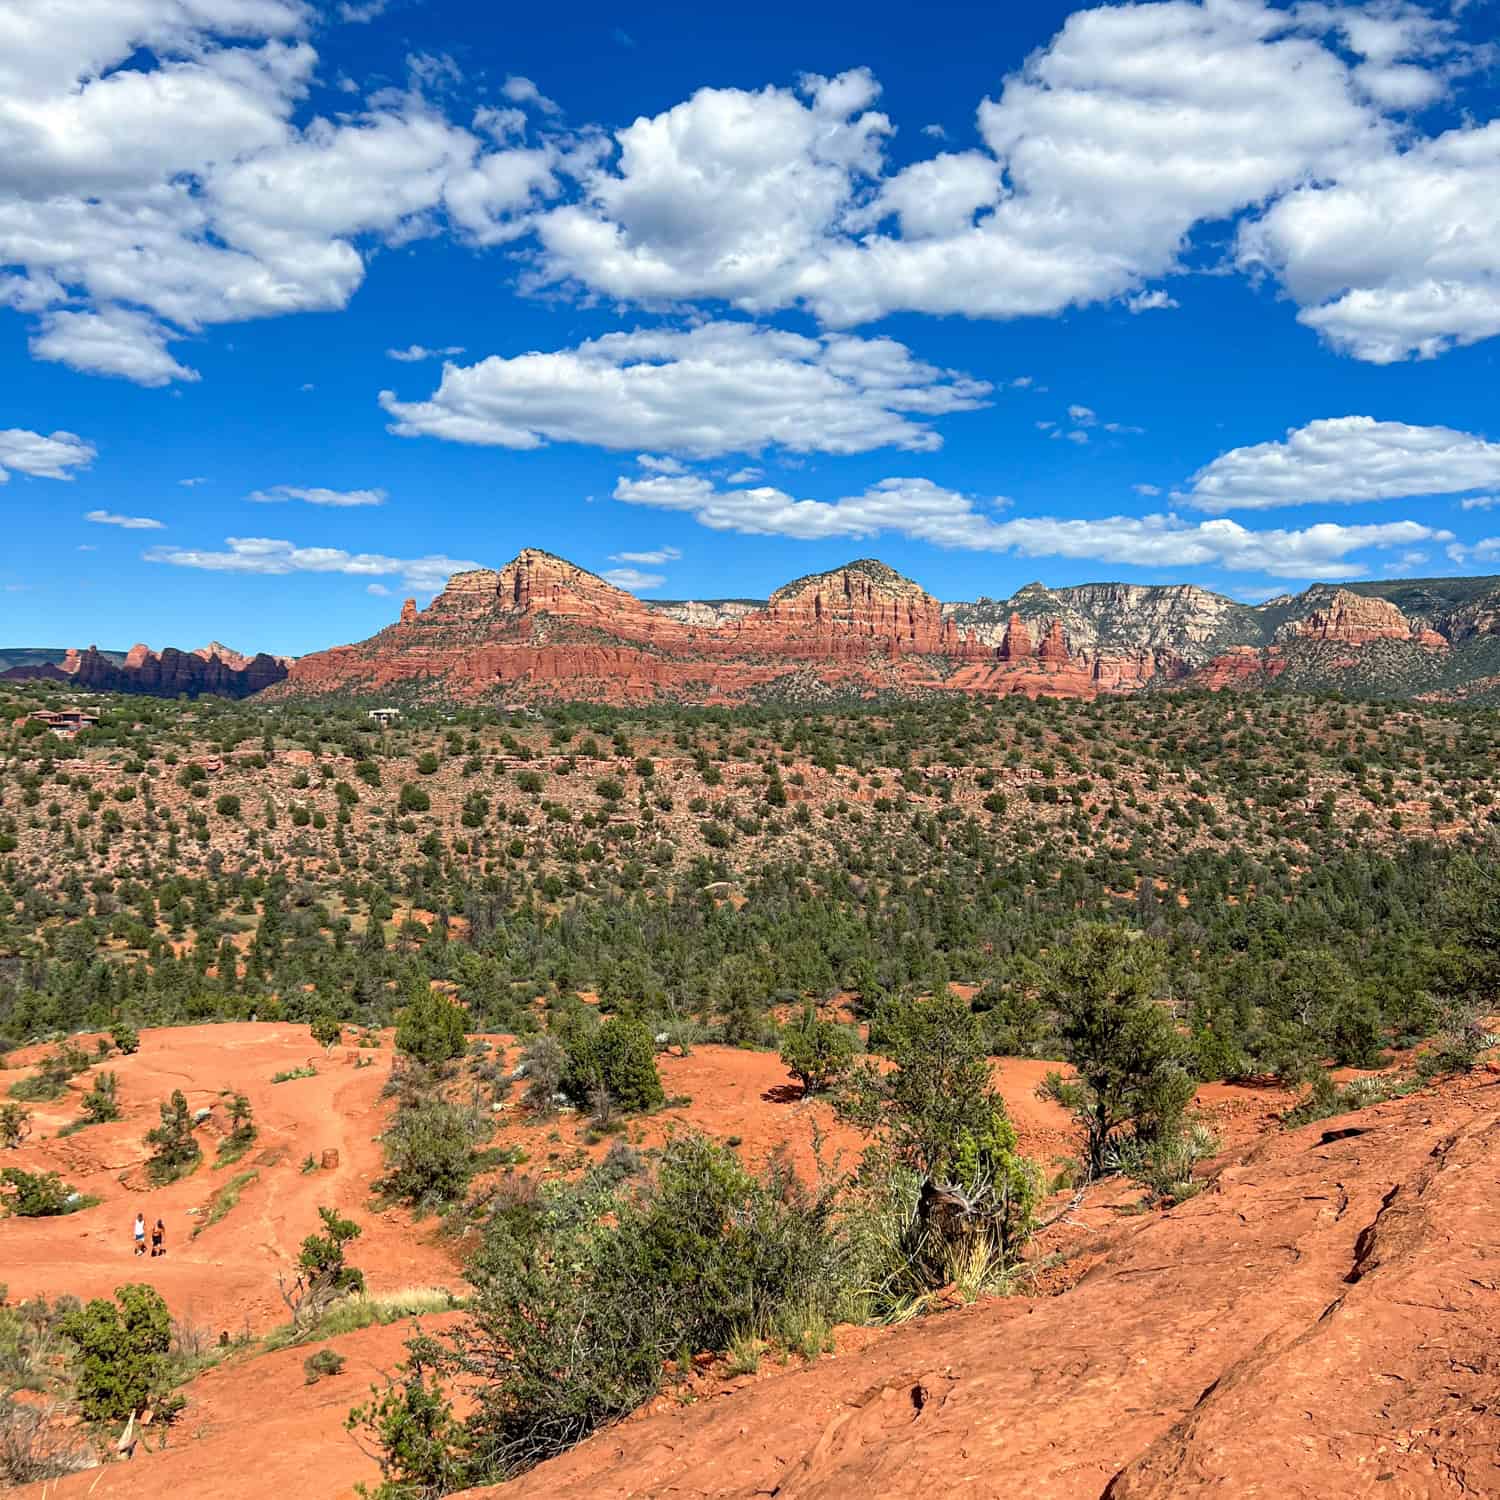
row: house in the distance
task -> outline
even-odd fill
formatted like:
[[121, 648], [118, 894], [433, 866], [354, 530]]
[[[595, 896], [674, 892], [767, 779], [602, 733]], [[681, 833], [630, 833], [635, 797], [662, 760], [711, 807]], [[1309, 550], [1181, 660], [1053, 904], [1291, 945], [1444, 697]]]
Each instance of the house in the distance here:
[[383, 707], [369, 710], [367, 714], [368, 718], [377, 722], [383, 726], [387, 726], [400, 721], [402, 717], [401, 711], [393, 707]]
[[24, 716], [19, 722], [40, 724], [47, 730], [64, 738], [72, 738], [82, 730], [94, 728], [99, 722], [99, 714], [74, 707], [55, 711], [39, 710]]

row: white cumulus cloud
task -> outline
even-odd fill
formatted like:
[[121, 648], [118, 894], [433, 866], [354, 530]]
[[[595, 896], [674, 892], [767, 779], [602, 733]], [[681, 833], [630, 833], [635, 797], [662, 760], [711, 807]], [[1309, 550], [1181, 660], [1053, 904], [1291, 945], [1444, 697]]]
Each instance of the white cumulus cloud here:
[[633, 567], [617, 567], [600, 574], [604, 579], [618, 588], [632, 592], [639, 592], [653, 590], [659, 587], [666, 581], [664, 575], [645, 572]]
[[505, 242], [523, 231], [526, 213], [558, 190], [555, 146], [501, 148], [446, 120], [421, 91], [442, 82], [414, 64], [410, 91], [387, 90], [368, 108], [331, 119], [307, 115], [306, 101], [319, 59], [309, 38], [318, 15], [301, 0], [49, 0], [49, 4], [0, 9], [0, 265], [12, 268], [0, 283], [0, 302], [40, 318], [31, 348], [36, 357], [153, 386], [197, 377], [166, 346], [211, 324], [345, 306], [362, 280], [368, 247], [441, 232], [481, 245]]
[[1225, 518], [1191, 522], [1172, 514], [1071, 519], [1043, 516], [997, 519], [971, 497], [922, 479], [888, 478], [858, 494], [832, 501], [800, 500], [772, 486], [721, 491], [699, 476], [620, 477], [613, 494], [624, 503], [686, 513], [710, 529], [811, 540], [902, 535], [940, 546], [1041, 558], [1057, 557], [1149, 568], [1213, 567], [1302, 579], [1355, 577], [1370, 570], [1353, 553], [1453, 540], [1452, 533], [1412, 521], [1350, 526], [1325, 523], [1301, 529], [1252, 530]]
[[24, 428], [0, 429], [0, 483], [6, 482], [12, 471], [34, 477], [69, 480], [74, 477], [73, 471], [89, 467], [97, 455], [94, 446], [72, 432], [58, 430], [47, 436]]
[[1238, 254], [1242, 267], [1271, 269], [1301, 308], [1299, 318], [1338, 349], [1375, 364], [1436, 354], [1500, 334], [1500, 121], [1463, 127], [1351, 167], [1332, 182], [1306, 186], [1280, 199], [1258, 220], [1240, 231]]
[[289, 485], [277, 485], [264, 490], [252, 491], [248, 497], [254, 503], [280, 503], [296, 501], [324, 507], [343, 508], [368, 507], [383, 505], [388, 497], [385, 489], [375, 488], [340, 491], [318, 487], [307, 488]]
[[450, 346], [439, 348], [429, 348], [415, 343], [404, 349], [389, 348], [385, 351], [387, 357], [397, 362], [410, 363], [420, 362], [436, 358], [452, 357], [463, 354], [465, 350], [463, 346]]
[[630, 300], [722, 298], [754, 312], [802, 302], [829, 325], [851, 325], [901, 310], [986, 317], [1035, 315], [1142, 291], [1142, 283], [1176, 269], [1187, 237], [1197, 224], [1230, 217], [1315, 177], [1323, 180], [1389, 149], [1395, 131], [1334, 45], [1339, 18], [1241, 0], [1164, 0], [1080, 10], [977, 110], [984, 150], [940, 154], [887, 175], [882, 155], [890, 120], [871, 107], [879, 89], [867, 71], [805, 80], [800, 90], [703, 89], [671, 109], [616, 132], [617, 155], [583, 178], [583, 200], [543, 213], [541, 276]]
[[475, 569], [479, 563], [437, 555], [406, 559], [371, 553], [351, 553], [339, 548], [301, 546], [283, 539], [226, 537], [226, 550], [205, 550], [160, 546], [148, 550], [143, 556], [149, 562], [226, 573], [278, 576], [300, 573], [349, 575], [374, 578], [399, 575], [404, 585], [419, 593], [440, 590], [453, 573]]
[[701, 458], [776, 446], [793, 452], [858, 453], [886, 445], [921, 452], [942, 444], [929, 419], [982, 406], [989, 385], [924, 363], [894, 339], [835, 334], [811, 337], [745, 323], [719, 321], [680, 331], [667, 329], [608, 334], [567, 350], [488, 358], [468, 367], [448, 364], [437, 390], [425, 401], [403, 401], [387, 390], [379, 397], [396, 433], [528, 450], [550, 442], [573, 442], [613, 449], [660, 448]]
[[157, 519], [139, 516], [130, 516], [99, 509], [86, 512], [84, 519], [95, 524], [108, 525], [130, 530], [149, 530], [164, 529], [164, 523]]
[[1421, 426], [1357, 416], [1316, 420], [1287, 433], [1286, 439], [1237, 448], [1219, 456], [1192, 476], [1188, 492], [1173, 497], [1198, 509], [1216, 512], [1261, 509], [1312, 503], [1355, 503], [1429, 495], [1454, 494], [1500, 484], [1500, 446], [1475, 435], [1440, 426]]

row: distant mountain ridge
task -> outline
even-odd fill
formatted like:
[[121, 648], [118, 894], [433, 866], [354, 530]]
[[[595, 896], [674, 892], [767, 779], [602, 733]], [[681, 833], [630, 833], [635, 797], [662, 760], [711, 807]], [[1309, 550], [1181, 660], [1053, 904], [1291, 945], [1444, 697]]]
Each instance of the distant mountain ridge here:
[[252, 657], [241, 654], [216, 641], [188, 653], [169, 647], [158, 654], [141, 643], [124, 653], [102, 651], [92, 645], [82, 652], [75, 648], [60, 651], [32, 648], [0, 652], [0, 661], [7, 656], [29, 658], [0, 669], [0, 681], [50, 681], [89, 689], [167, 697], [182, 695], [196, 697], [206, 693], [232, 698], [246, 698], [286, 678], [288, 660], [261, 653]]
[[877, 559], [862, 559], [786, 583], [767, 599], [643, 600], [554, 554], [527, 548], [503, 567], [458, 573], [425, 610], [408, 599], [397, 621], [367, 640], [300, 658], [271, 696], [392, 695], [417, 701], [505, 701], [541, 698], [630, 703], [661, 701], [708, 704], [953, 691], [1079, 697], [1184, 687], [1248, 690], [1272, 685], [1378, 695], [1500, 698], [1500, 577], [1320, 584], [1252, 606], [1192, 585], [1087, 584], [1055, 588], [1033, 582], [1007, 598], [945, 603]]
[[[76, 648], [50, 647], [0, 647], [0, 673], [6, 673], [18, 668], [38, 668], [51, 665], [60, 667], [72, 654], [76, 655]], [[123, 650], [107, 649], [101, 651], [101, 655], [118, 664], [123, 662], [127, 653]]]

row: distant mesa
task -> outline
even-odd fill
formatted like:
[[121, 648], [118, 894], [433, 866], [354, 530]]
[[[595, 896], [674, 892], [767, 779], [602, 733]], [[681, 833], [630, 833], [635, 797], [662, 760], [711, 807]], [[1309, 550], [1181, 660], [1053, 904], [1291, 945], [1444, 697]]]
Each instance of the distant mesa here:
[[1315, 586], [1256, 607], [1190, 585], [1093, 584], [1054, 589], [1033, 582], [1008, 599], [944, 603], [878, 559], [860, 559], [788, 582], [764, 600], [644, 601], [557, 555], [528, 547], [503, 567], [457, 573], [424, 610], [407, 600], [396, 623], [367, 640], [302, 657], [268, 690], [273, 697], [392, 694], [407, 702], [564, 700], [715, 705], [778, 700], [800, 702], [953, 692], [1084, 698], [1173, 688], [1254, 690], [1277, 683], [1315, 691], [1335, 687], [1392, 694], [1450, 690], [1454, 677], [1500, 677], [1500, 578]]
[[[158, 653], [139, 643], [124, 654], [100, 651], [96, 646], [46, 654], [57, 659], [42, 661], [23, 661], [0, 672], [0, 681], [52, 681], [95, 690], [169, 697], [210, 694], [235, 699], [247, 698], [286, 679], [290, 660], [261, 653], [249, 657], [214, 641], [206, 646], [186, 652], [169, 647]], [[0, 650], [0, 661], [39, 652], [32, 648], [20, 651]]]
[[794, 579], [763, 599], [645, 600], [550, 552], [528, 547], [502, 567], [458, 572], [425, 608], [406, 598], [395, 622], [368, 639], [295, 659], [243, 654], [216, 641], [190, 652], [135, 646], [128, 651], [0, 649], [0, 680], [33, 680], [163, 696], [375, 697], [403, 704], [481, 702], [504, 705], [563, 700], [632, 704], [728, 705], [753, 702], [811, 703], [952, 693], [1080, 698], [1163, 690], [1256, 691], [1269, 688], [1500, 701], [1500, 577], [1325, 585], [1250, 606], [1190, 584], [1148, 586], [1113, 582], [1052, 588], [1035, 581], [1008, 597], [944, 603], [882, 561], [866, 558]]

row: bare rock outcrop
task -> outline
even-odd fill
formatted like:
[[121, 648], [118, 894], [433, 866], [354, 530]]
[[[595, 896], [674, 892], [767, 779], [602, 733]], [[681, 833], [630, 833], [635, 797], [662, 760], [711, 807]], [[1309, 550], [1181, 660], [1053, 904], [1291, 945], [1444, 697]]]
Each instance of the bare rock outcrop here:
[[1500, 1329], [1494, 1260], [1500, 1225], [1492, 1188], [1500, 1163], [1500, 1102], [1493, 1087], [1474, 1082], [1268, 1137], [1241, 1157], [1222, 1163], [1203, 1192], [1168, 1213], [1121, 1223], [1082, 1282], [1058, 1297], [1005, 1299], [913, 1323], [854, 1354], [763, 1377], [700, 1405], [661, 1404], [659, 1411], [612, 1428], [501, 1489], [470, 1492], [469, 1500], [618, 1500], [647, 1494], [713, 1500], [839, 1500], [854, 1494], [893, 1500], [1024, 1495], [1034, 1500], [1178, 1500], [1198, 1496], [1260, 1495], [1283, 1500], [1386, 1494], [1420, 1500], [1500, 1493], [1500, 1428], [1493, 1410], [1494, 1350]]
[[946, 605], [882, 562], [866, 558], [785, 584], [762, 605], [749, 601], [652, 603], [546, 551], [525, 549], [503, 567], [458, 573], [425, 610], [408, 600], [397, 621], [368, 640], [305, 657], [273, 691], [284, 696], [402, 691], [418, 699], [590, 698], [602, 701], [725, 704], [770, 698], [951, 692], [1089, 698], [1177, 686], [1250, 690], [1292, 671], [1287, 681], [1315, 689], [1357, 680], [1367, 667], [1373, 684], [1438, 682], [1437, 662], [1461, 629], [1471, 638], [1500, 627], [1500, 589], [1465, 579], [1351, 589], [1317, 584], [1303, 593], [1248, 606], [1191, 585], [1090, 584], [1058, 589], [1030, 583], [1009, 599]]
[[1386, 599], [1357, 594], [1343, 589], [1326, 590], [1327, 599], [1302, 617], [1288, 622], [1278, 633], [1278, 640], [1303, 640], [1330, 641], [1359, 645], [1379, 640], [1411, 640], [1417, 632], [1398, 607]]
[[287, 667], [278, 659], [263, 653], [243, 660], [244, 666], [234, 666], [217, 656], [166, 648], [158, 654], [139, 644], [128, 653], [123, 663], [115, 663], [91, 646], [78, 656], [76, 667], [68, 676], [78, 685], [96, 690], [170, 697], [181, 695], [196, 697], [206, 693], [232, 698], [244, 698], [286, 679]]

